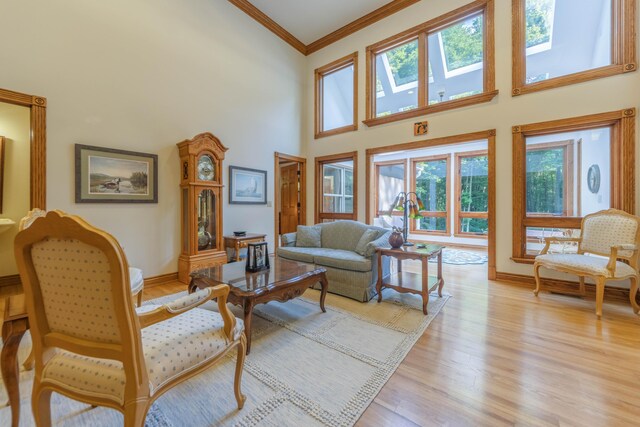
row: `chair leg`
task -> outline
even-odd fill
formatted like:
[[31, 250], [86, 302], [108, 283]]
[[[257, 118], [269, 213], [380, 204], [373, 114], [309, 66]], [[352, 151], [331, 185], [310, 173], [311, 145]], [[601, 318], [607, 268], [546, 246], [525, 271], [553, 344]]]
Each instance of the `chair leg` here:
[[635, 276], [630, 279], [631, 283], [630, 292], [630, 302], [632, 307], [635, 314], [638, 314], [640, 311], [640, 304], [639, 306], [636, 300], [636, 297], [638, 289], [638, 276]]
[[34, 389], [32, 393], [32, 410], [36, 427], [51, 427], [51, 411], [50, 402], [52, 391], [48, 389], [42, 389], [39, 383], [34, 383]]
[[141, 307], [142, 303], [143, 295], [143, 290], [141, 290], [137, 295], [137, 307]]
[[147, 412], [149, 408], [149, 404], [148, 400], [143, 400], [141, 401], [137, 401], [125, 406], [124, 417], [124, 427], [144, 427], [146, 418]]
[[596, 314], [598, 319], [601, 319], [602, 315], [602, 308], [603, 304], [604, 296], [605, 283], [606, 281], [604, 277], [598, 277], [596, 281]]
[[25, 370], [29, 371], [33, 369], [34, 368], [34, 364], [35, 358], [33, 348], [32, 348], [26, 360], [24, 361], [23, 366]]
[[534, 274], [536, 285], [536, 287], [534, 291], [534, 296], [538, 296], [540, 289], [540, 283], [539, 270], [542, 266], [541, 264], [535, 263], [534, 266]]
[[246, 400], [246, 396], [241, 393], [241, 382], [246, 351], [246, 337], [244, 333], [241, 336], [239, 345], [238, 346], [237, 362], [236, 367], [234, 385], [234, 391], [237, 402], [238, 408], [239, 410], [242, 409]]

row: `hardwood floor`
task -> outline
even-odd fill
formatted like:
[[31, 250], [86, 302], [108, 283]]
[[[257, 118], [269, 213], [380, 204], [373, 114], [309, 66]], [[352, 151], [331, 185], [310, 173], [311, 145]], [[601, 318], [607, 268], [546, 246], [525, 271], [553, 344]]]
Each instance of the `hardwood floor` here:
[[[596, 319], [594, 301], [542, 292], [537, 299], [531, 289], [486, 280], [486, 266], [444, 266], [445, 290], [453, 295], [358, 422], [356, 426], [491, 426], [514, 425], [549, 426], [569, 425], [592, 426], [625, 426], [640, 425], [640, 318], [634, 315], [628, 303], [605, 302], [602, 321]], [[177, 283], [150, 288], [144, 292], [147, 299], [186, 289], [184, 285]]]

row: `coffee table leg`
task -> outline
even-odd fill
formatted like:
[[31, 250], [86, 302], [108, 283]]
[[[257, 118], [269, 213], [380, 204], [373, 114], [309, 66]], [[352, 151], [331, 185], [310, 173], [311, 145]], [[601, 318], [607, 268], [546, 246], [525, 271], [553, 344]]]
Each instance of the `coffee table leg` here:
[[321, 278], [319, 280], [320, 285], [321, 283], [321, 288], [320, 307], [322, 311], [322, 312], [326, 312], [325, 305], [324, 306], [326, 296], [328, 289], [328, 282], [325, 274], [322, 274]]
[[243, 306], [244, 304], [244, 318], [245, 334], [247, 339], [246, 352], [247, 356], [250, 352], [251, 344], [251, 326], [252, 314], [254, 306], [253, 301], [249, 300], [245, 300]]
[[379, 304], [382, 300], [382, 296], [381, 294], [382, 288], [382, 282], [383, 278], [382, 267], [382, 254], [378, 253], [377, 259], [378, 275], [378, 276], [376, 284], [376, 290], [378, 297], [377, 301]]
[[422, 287], [423, 309], [423, 314], [427, 315], [428, 314], [427, 310], [427, 306], [429, 301], [428, 266], [428, 260], [425, 256], [422, 259]]
[[438, 258], [437, 266], [438, 270], [438, 281], [439, 279], [438, 293], [439, 297], [442, 297], [442, 290], [444, 285], [444, 281], [442, 277], [442, 250], [439, 251]]

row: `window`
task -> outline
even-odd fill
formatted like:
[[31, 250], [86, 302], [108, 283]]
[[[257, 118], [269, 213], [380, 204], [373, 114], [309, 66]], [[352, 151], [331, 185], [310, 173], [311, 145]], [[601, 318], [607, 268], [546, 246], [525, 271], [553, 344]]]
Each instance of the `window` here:
[[449, 155], [441, 155], [427, 157], [416, 159], [412, 159], [413, 183], [413, 190], [420, 198], [423, 201], [426, 212], [421, 213], [422, 217], [418, 220], [412, 220], [410, 230], [417, 233], [444, 234], [449, 234], [449, 218], [448, 214], [449, 208]]
[[457, 167], [456, 182], [457, 197], [456, 202], [455, 235], [463, 237], [486, 237], [488, 233], [488, 201], [489, 197], [488, 190], [489, 186], [488, 173], [488, 152], [468, 152], [456, 154], [456, 163]]
[[[634, 163], [628, 159], [634, 159], [634, 108], [614, 112], [514, 127], [514, 157], [513, 161], [514, 175], [514, 236], [513, 259], [518, 262], [532, 262], [534, 257], [544, 246], [546, 237], [575, 236], [585, 215], [609, 208], [617, 208], [633, 213], [635, 208], [634, 181]], [[551, 247], [551, 251], [566, 252], [575, 252], [577, 246], [570, 244], [558, 244]]]
[[357, 52], [354, 53], [315, 70], [315, 139], [340, 133], [357, 130]]
[[636, 70], [634, 20], [635, 22], [635, 0], [514, 0], [513, 36], [514, 42], [513, 95], [552, 88]]
[[316, 223], [331, 221], [338, 219], [357, 219], [357, 213], [357, 152], [342, 154], [316, 158]]
[[371, 126], [488, 101], [496, 96], [494, 70], [493, 0], [481, 0], [448, 13], [367, 48], [367, 116], [363, 123]]
[[[393, 161], [379, 162], [375, 163], [375, 192], [376, 218], [383, 216], [389, 215], [391, 209], [397, 195], [401, 192], [406, 192], [405, 165], [405, 160]], [[401, 216], [401, 212], [393, 211], [393, 215]]]

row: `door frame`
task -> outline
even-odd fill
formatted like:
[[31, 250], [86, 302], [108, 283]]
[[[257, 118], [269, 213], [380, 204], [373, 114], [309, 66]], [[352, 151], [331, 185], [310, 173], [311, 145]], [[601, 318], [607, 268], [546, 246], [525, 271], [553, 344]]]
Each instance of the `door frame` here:
[[306, 158], [282, 153], [278, 152], [274, 152], [274, 243], [276, 250], [280, 244], [279, 223], [280, 201], [280, 163], [289, 162], [295, 162], [299, 164], [300, 176], [300, 196], [299, 225], [306, 225]]

